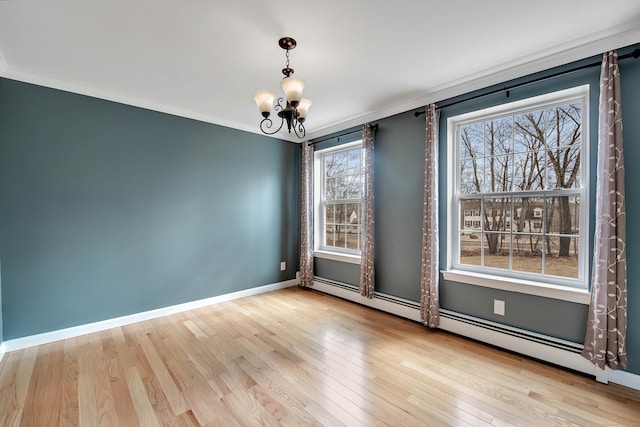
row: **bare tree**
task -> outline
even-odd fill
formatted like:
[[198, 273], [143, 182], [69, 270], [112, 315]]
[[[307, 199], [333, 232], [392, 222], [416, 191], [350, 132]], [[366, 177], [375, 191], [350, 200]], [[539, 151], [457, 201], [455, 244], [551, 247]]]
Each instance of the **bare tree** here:
[[[462, 184], [467, 187], [462, 190], [469, 193], [494, 192], [498, 193], [511, 191], [513, 175], [512, 170], [512, 125], [510, 119], [501, 119], [481, 124], [464, 127], [461, 132], [464, 153], [461, 168]], [[493, 255], [497, 254], [501, 249], [499, 245], [502, 241], [498, 232], [505, 232], [507, 220], [510, 215], [510, 199], [505, 197], [485, 199], [483, 214], [483, 222], [489, 253]], [[466, 169], [471, 166], [471, 170]]]
[[[517, 232], [530, 231], [530, 249], [532, 253], [539, 253], [541, 227], [534, 227], [535, 223], [542, 225], [543, 217], [535, 218], [533, 210], [539, 213], [545, 206], [545, 199], [540, 197], [516, 199], [512, 208], [510, 197], [500, 197], [500, 193], [535, 191], [559, 188], [575, 188], [578, 183], [580, 168], [581, 118], [581, 104], [567, 104], [559, 106], [466, 126], [461, 129], [460, 191], [464, 194], [485, 193], [495, 193], [496, 197], [484, 198], [483, 223], [489, 254], [497, 254], [499, 250], [499, 232], [507, 232], [507, 221], [513, 209], [514, 220], [512, 225]], [[570, 197], [554, 197], [547, 200], [547, 231], [554, 227], [554, 233], [560, 234], [558, 256], [570, 257], [570, 247], [576, 219], [572, 213]], [[547, 254], [552, 255], [551, 240], [547, 239]]]
[[327, 219], [326, 237], [338, 237], [332, 245], [343, 247], [347, 247], [347, 234], [352, 215], [355, 211], [357, 225], [360, 223], [361, 214], [358, 204], [353, 202], [362, 197], [362, 166], [360, 150], [352, 150], [329, 155], [324, 158], [325, 190], [325, 199], [339, 202], [327, 205], [325, 214]]
[[[528, 141], [545, 151], [546, 155], [544, 166], [547, 170], [547, 178], [542, 188], [572, 188], [576, 186], [580, 171], [581, 109], [579, 104], [569, 104], [548, 109], [543, 112], [530, 113], [522, 116], [523, 120], [516, 121], [516, 127], [523, 139]], [[558, 217], [559, 233], [563, 235], [560, 239], [558, 255], [562, 257], [569, 257], [571, 240], [570, 236], [573, 232], [573, 228], [570, 201], [569, 197], [558, 197], [556, 200]], [[552, 222], [548, 221], [553, 217], [553, 211], [548, 209], [547, 218], [547, 227], [551, 226]], [[543, 159], [532, 156], [532, 161], [539, 162]], [[551, 250], [548, 245], [547, 250], [550, 254]], [[541, 149], [534, 152], [539, 153]]]
[[[515, 189], [521, 191], [540, 190], [544, 188], [545, 168], [544, 135], [541, 131], [544, 127], [544, 117], [541, 111], [536, 111], [514, 117], [514, 145]], [[537, 220], [534, 214], [535, 210], [543, 208], [545, 202], [538, 198], [523, 197], [513, 204], [520, 210], [516, 224], [516, 232], [539, 232], [541, 228], [535, 226], [541, 218]], [[532, 233], [528, 237], [530, 254], [539, 254], [540, 236]]]

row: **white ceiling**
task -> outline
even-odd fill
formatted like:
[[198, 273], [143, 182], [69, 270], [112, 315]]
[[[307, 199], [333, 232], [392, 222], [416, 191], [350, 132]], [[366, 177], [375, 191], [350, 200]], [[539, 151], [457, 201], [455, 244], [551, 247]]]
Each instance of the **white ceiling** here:
[[[64, 0], [52, 1], [0, 0], [0, 75], [7, 77], [175, 114], [258, 133], [259, 114], [251, 96], [257, 88], [278, 91], [286, 56], [276, 43], [281, 36], [295, 37], [299, 46], [291, 52], [291, 66], [307, 83], [304, 95], [313, 100], [306, 126], [311, 138], [415, 108], [425, 104], [640, 41], [640, 0], [540, 0], [527, 2], [512, 0], [323, 0], [319, 1], [241, 0]], [[276, 135], [288, 140], [286, 132]]]

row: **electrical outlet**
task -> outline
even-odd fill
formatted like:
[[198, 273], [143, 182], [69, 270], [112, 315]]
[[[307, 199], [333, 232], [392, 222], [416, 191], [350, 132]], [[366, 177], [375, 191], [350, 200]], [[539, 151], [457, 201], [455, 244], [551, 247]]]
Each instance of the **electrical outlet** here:
[[505, 302], [501, 300], [494, 299], [494, 314], [495, 314], [503, 316], [505, 315]]
[[281, 262], [280, 265], [280, 269], [281, 271], [285, 271], [286, 269], [286, 262]]

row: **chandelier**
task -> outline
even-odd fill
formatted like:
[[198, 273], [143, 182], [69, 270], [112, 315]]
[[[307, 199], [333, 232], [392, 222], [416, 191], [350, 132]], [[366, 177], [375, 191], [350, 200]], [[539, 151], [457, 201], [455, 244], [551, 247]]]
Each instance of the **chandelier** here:
[[[286, 51], [286, 66], [282, 70], [284, 77], [281, 82], [281, 86], [286, 98], [278, 97], [276, 104], [273, 106], [276, 96], [272, 91], [262, 90], [255, 92], [253, 99], [256, 103], [264, 119], [260, 123], [260, 128], [262, 132], [268, 135], [272, 135], [281, 130], [286, 121], [286, 123], [289, 134], [293, 130], [298, 138], [304, 138], [306, 131], [304, 125], [311, 103], [310, 99], [302, 98], [302, 93], [305, 83], [303, 80], [291, 76], [294, 72], [289, 63], [289, 52], [296, 47], [297, 43], [293, 38], [288, 37], [284, 37], [279, 40], [279, 46]], [[271, 129], [275, 127], [270, 117], [272, 105], [281, 121], [276, 130]]]

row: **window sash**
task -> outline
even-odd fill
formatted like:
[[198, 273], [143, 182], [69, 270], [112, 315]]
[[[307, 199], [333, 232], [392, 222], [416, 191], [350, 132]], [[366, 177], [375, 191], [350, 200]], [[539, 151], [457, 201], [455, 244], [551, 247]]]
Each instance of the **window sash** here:
[[[588, 85], [470, 113], [448, 119], [449, 146], [448, 161], [451, 179], [448, 184], [450, 201], [448, 266], [451, 268], [552, 284], [583, 288], [587, 288], [587, 273], [586, 256], [588, 245], [588, 150]], [[532, 111], [546, 111], [558, 107], [580, 103], [580, 139], [572, 146], [580, 155], [580, 163], [575, 184], [570, 188], [542, 188], [531, 190], [521, 190], [514, 187], [516, 175], [515, 158], [518, 154], [526, 155], [527, 151], [515, 153], [515, 137], [511, 135], [511, 150], [500, 156], [493, 156], [510, 162], [509, 177], [511, 181], [508, 191], [486, 191], [497, 189], [482, 183], [478, 192], [474, 185], [473, 192], [465, 192], [461, 187], [463, 180], [461, 166], [470, 153], [461, 140], [461, 128], [475, 124], [485, 132], [487, 124], [497, 120], [515, 121], [516, 117]], [[463, 207], [464, 200], [477, 200], [481, 207], [484, 200], [507, 198], [513, 205], [513, 200], [519, 198], [539, 198], [546, 201], [556, 197], [572, 197], [579, 199], [575, 221], [577, 225], [571, 227], [572, 234], [563, 234], [552, 230], [520, 232], [514, 230], [514, 213], [511, 207], [505, 221], [510, 223], [504, 230], [485, 230], [484, 212], [468, 205]], [[570, 238], [572, 245], [577, 245], [577, 278], [557, 276], [546, 272], [544, 254], [541, 261], [541, 270], [540, 274], [514, 269], [515, 238], [538, 234], [542, 240], [553, 239], [554, 245], [559, 238]], [[509, 267], [487, 266], [482, 259], [479, 265], [462, 264], [460, 257], [462, 244], [460, 239], [463, 233], [476, 234], [482, 248], [490, 232], [509, 240]], [[531, 218], [531, 226], [535, 228], [538, 223], [544, 228], [546, 219], [543, 213]], [[482, 159], [490, 159], [495, 152], [487, 152], [483, 145]], [[549, 179], [545, 174], [544, 179], [545, 185], [549, 183]], [[550, 148], [547, 140], [543, 148]], [[464, 213], [474, 214], [461, 216]], [[542, 252], [546, 252], [543, 245]]]
[[[321, 185], [320, 186], [319, 215], [317, 223], [318, 230], [315, 235], [321, 238], [318, 247], [320, 250], [354, 255], [360, 255], [361, 251], [362, 231], [362, 207], [363, 201], [362, 197], [332, 198], [327, 198], [327, 181], [326, 160], [327, 158], [357, 150], [360, 151], [359, 156], [359, 162], [357, 165], [348, 161], [347, 160], [346, 171], [342, 177], [352, 178], [358, 176], [359, 195], [363, 195], [364, 187], [363, 181], [364, 177], [364, 154], [361, 141], [355, 144], [349, 144], [345, 147], [338, 147], [331, 149], [323, 150], [320, 156], [320, 163], [321, 167], [320, 176]], [[342, 205], [358, 205], [357, 208], [358, 223], [354, 224], [348, 222], [348, 218], [344, 218], [344, 222], [334, 221], [330, 221], [326, 218], [327, 206], [340, 206]], [[335, 235], [332, 244], [326, 241], [328, 226], [342, 227], [345, 234], [343, 241], [345, 246], [336, 246]], [[348, 246], [353, 244], [353, 239], [349, 239], [349, 233], [353, 234], [354, 230], [357, 237], [355, 248], [349, 248]]]

